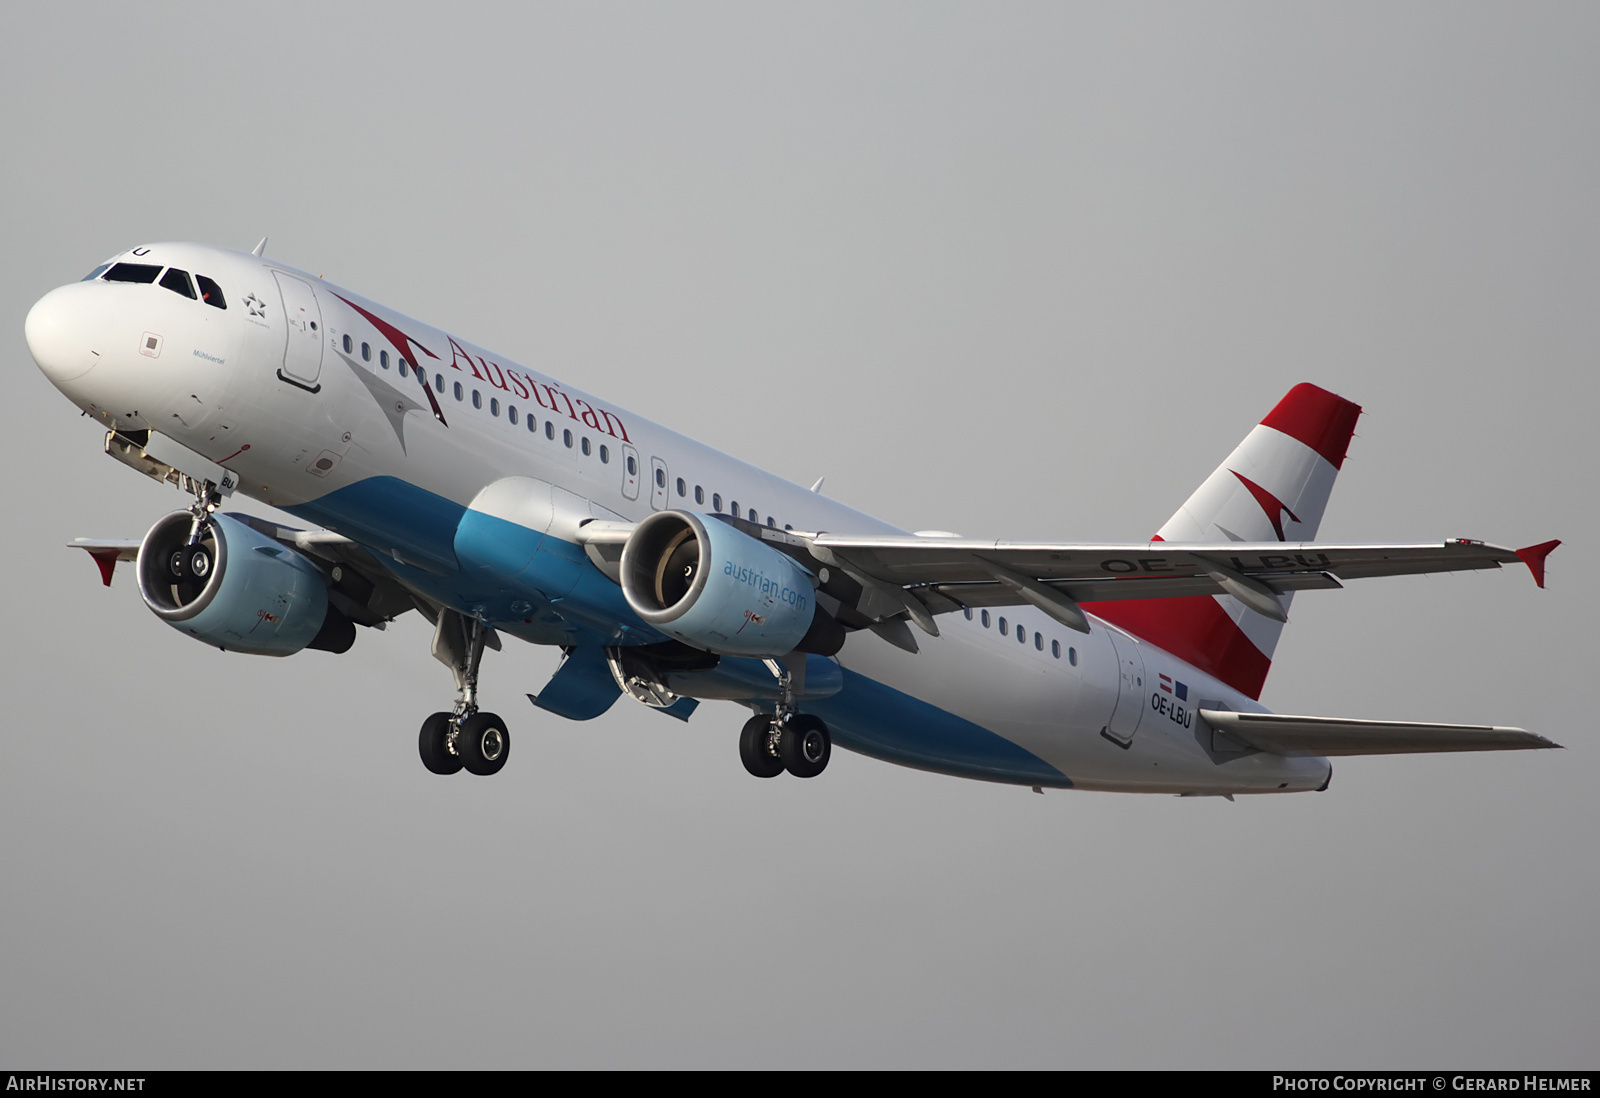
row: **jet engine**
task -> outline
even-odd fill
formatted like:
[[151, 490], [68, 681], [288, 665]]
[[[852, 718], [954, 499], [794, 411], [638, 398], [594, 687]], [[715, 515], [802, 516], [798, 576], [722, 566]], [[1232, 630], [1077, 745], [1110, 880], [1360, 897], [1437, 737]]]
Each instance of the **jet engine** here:
[[772, 658], [799, 651], [831, 656], [843, 645], [844, 631], [816, 602], [813, 578], [796, 560], [727, 524], [682, 511], [662, 511], [638, 524], [624, 545], [620, 563], [621, 586], [629, 606], [644, 621], [674, 639], [720, 655]]
[[343, 653], [354, 643], [354, 624], [328, 602], [328, 583], [321, 569], [306, 557], [227, 515], [213, 514], [206, 519], [197, 543], [189, 545], [192, 517], [188, 512], [173, 512], [156, 523], [141, 542], [136, 565], [138, 584], [144, 601], [154, 613], [176, 629], [223, 650], [286, 657], [307, 647]]

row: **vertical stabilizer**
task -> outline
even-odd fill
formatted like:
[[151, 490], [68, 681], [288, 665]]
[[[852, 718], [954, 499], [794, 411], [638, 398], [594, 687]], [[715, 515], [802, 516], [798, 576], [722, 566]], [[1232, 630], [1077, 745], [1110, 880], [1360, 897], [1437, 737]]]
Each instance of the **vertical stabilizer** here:
[[[1263, 541], [1303, 542], [1314, 539], [1361, 410], [1360, 406], [1308, 383], [1295, 386], [1161, 528], [1154, 540], [1174, 542]], [[1091, 613], [1163, 648], [1254, 698], [1260, 695], [1283, 624], [1250, 609], [1229, 595], [1086, 604]], [[1293, 595], [1278, 596], [1285, 611]]]

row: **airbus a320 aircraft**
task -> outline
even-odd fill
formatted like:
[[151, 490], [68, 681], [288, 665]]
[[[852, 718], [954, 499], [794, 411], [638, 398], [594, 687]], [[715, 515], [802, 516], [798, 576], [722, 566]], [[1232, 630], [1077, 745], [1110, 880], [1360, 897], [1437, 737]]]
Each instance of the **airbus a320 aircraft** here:
[[[559, 670], [529, 700], [561, 718], [592, 720], [625, 696], [685, 722], [704, 698], [734, 701], [751, 711], [736, 740], [751, 775], [815, 777], [827, 766], [833, 745], [927, 771], [1025, 786], [1222, 796], [1327, 788], [1331, 755], [1558, 747], [1523, 729], [1272, 715], [1258, 701], [1293, 594], [1358, 578], [1527, 565], [1541, 587], [1552, 541], [1515, 551], [1464, 538], [1409, 546], [1313, 542], [1361, 408], [1310, 383], [1293, 387], [1147, 544], [1045, 544], [972, 540], [941, 532], [907, 533], [718, 452], [562, 382], [263, 256], [264, 241], [251, 254], [184, 243], [135, 247], [38, 300], [25, 320], [28, 345], [41, 370], [73, 403], [104, 424], [109, 456], [193, 495], [193, 505], [160, 518], [140, 541], [81, 540], [109, 586], [117, 561], [133, 561], [143, 601], [168, 625], [223, 650], [281, 657], [309, 648], [344, 653], [358, 634], [415, 609], [434, 625], [432, 653], [455, 673], [456, 703], [422, 722], [419, 755], [432, 773], [497, 774], [510, 756], [507, 724], [478, 705], [480, 657], [504, 636], [563, 649]], [[233, 494], [266, 502], [307, 522], [305, 530], [218, 508]]]

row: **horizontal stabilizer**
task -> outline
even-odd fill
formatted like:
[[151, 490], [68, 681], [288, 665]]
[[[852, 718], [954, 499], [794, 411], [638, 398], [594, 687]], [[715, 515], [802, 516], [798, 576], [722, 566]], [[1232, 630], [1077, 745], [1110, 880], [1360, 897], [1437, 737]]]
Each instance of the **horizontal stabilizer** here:
[[1350, 719], [1272, 714], [1243, 713], [1202, 709], [1199, 716], [1212, 728], [1241, 743], [1279, 756], [1327, 756], [1559, 748], [1558, 744], [1520, 728]]

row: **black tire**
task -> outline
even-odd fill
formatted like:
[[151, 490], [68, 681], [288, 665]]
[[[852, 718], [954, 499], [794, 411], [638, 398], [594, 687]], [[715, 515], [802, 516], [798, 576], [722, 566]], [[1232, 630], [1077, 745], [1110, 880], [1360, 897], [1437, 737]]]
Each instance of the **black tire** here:
[[464, 768], [475, 775], [488, 776], [500, 772], [509, 756], [510, 738], [505, 723], [495, 714], [479, 712], [463, 721], [455, 744]]
[[770, 731], [773, 718], [759, 713], [744, 724], [739, 737], [740, 756], [744, 766], [751, 775], [760, 778], [771, 778], [783, 773], [784, 764], [770, 746]]
[[831, 738], [825, 725], [819, 718], [805, 714], [794, 714], [783, 723], [779, 735], [779, 755], [786, 770], [795, 777], [808, 778], [817, 776], [825, 769], [831, 756]]
[[454, 774], [462, 769], [463, 763], [460, 756], [451, 752], [448, 747], [447, 738], [450, 728], [450, 714], [440, 712], [432, 715], [423, 723], [419, 737], [419, 753], [424, 766], [432, 773], [442, 775]]

